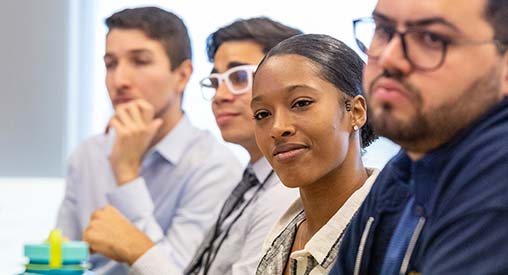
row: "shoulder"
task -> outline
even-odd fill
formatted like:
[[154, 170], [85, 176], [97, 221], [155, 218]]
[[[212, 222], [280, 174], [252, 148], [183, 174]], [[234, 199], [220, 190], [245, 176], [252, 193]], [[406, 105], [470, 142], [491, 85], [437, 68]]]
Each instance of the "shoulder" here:
[[[439, 218], [440, 225], [447, 226], [467, 216], [501, 210], [508, 211], [508, 186], [506, 182], [508, 175], [508, 141], [506, 137], [508, 133], [508, 115], [490, 114], [492, 115], [477, 122], [464, 133], [451, 141], [440, 156], [444, 163], [443, 167], [437, 171], [437, 181], [435, 194], [430, 202], [431, 212]], [[506, 112], [502, 110], [498, 113]]]
[[71, 164], [79, 163], [80, 161], [96, 160], [107, 157], [107, 152], [109, 151], [108, 144], [109, 137], [104, 134], [100, 134], [86, 139], [77, 146], [72, 152], [69, 157], [68, 162]]
[[394, 203], [406, 197], [408, 192], [407, 184], [405, 184], [405, 176], [403, 172], [406, 160], [406, 155], [402, 150], [390, 160], [381, 171], [373, 169], [370, 169], [371, 173], [366, 182], [366, 185], [370, 184], [371, 185], [369, 194], [367, 196], [367, 200], [374, 203], [378, 201], [394, 202]]
[[508, 97], [505, 103], [497, 105], [485, 115], [462, 132], [457, 135], [450, 143], [451, 150], [450, 155], [450, 161], [447, 166], [457, 166], [461, 167], [469, 164], [480, 165], [488, 161], [498, 163], [491, 163], [496, 167], [505, 166], [508, 155], [508, 139], [506, 139], [508, 132]]
[[189, 156], [198, 159], [200, 159], [204, 162], [231, 162], [233, 161], [239, 164], [238, 168], [243, 170], [236, 157], [226, 145], [220, 142], [208, 131], [195, 128], [191, 133], [191, 142], [189, 142], [188, 149], [185, 153]]
[[188, 188], [188, 194], [194, 196], [198, 193], [211, 192], [211, 194], [216, 194], [225, 192], [229, 193], [234, 186], [240, 181], [244, 168], [238, 159], [225, 145], [221, 143], [207, 131], [198, 129], [193, 127], [191, 131], [187, 131], [185, 137], [186, 141], [180, 144], [177, 149], [179, 157], [173, 174], [188, 180], [183, 180]]
[[[449, 155], [449, 160], [443, 170], [440, 180], [449, 183], [449, 188], [455, 186], [465, 191], [469, 191], [473, 193], [478, 192], [482, 194], [490, 194], [489, 190], [494, 191], [491, 195], [495, 195], [495, 193], [504, 194], [508, 191], [508, 185], [504, 184], [508, 176], [508, 135], [508, 118], [492, 123], [478, 126], [453, 148]], [[488, 190], [484, 187], [488, 186]]]
[[272, 183], [270, 186], [263, 190], [263, 192], [256, 201], [252, 212], [257, 216], [274, 216], [277, 218], [281, 217], [284, 212], [299, 198], [299, 192], [297, 188], [288, 188], [281, 183], [277, 178], [276, 182]]

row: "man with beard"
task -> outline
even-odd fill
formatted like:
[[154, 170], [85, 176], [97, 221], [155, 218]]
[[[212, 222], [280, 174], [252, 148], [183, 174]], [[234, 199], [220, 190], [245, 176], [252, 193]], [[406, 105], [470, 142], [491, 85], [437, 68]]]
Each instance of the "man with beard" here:
[[402, 149], [386, 166], [379, 176], [370, 194], [351, 223], [342, 244], [338, 259], [331, 274], [508, 274], [508, 156], [508, 22], [508, 0], [473, 0], [466, 3], [459, 0], [379, 0], [372, 17], [354, 20], [356, 42], [369, 58], [364, 74], [364, 86], [367, 92], [370, 115], [376, 132], [401, 145]]

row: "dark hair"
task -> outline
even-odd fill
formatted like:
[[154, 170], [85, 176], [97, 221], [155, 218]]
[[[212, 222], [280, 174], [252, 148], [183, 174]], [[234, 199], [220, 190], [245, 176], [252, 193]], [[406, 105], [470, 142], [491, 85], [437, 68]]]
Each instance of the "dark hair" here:
[[[313, 34], [305, 34], [292, 37], [283, 41], [269, 51], [259, 65], [258, 71], [266, 61], [275, 56], [293, 54], [305, 57], [317, 66], [321, 77], [326, 81], [331, 83], [349, 97], [354, 97], [358, 95], [363, 95], [362, 78], [362, 74], [364, 63], [355, 51], [342, 42], [327, 35]], [[361, 145], [364, 149], [371, 144], [377, 137], [374, 133], [368, 118], [367, 121], [361, 129]]]
[[294, 35], [303, 34], [300, 30], [290, 27], [266, 17], [256, 17], [254, 18], [238, 20], [226, 26], [222, 27], [208, 36], [206, 43], [207, 55], [210, 62], [214, 62], [214, 57], [218, 49], [222, 43], [230, 41], [251, 40], [259, 44], [263, 49], [263, 53], [266, 54], [269, 50], [280, 42]]
[[170, 61], [172, 69], [176, 68], [184, 61], [192, 58], [192, 53], [189, 35], [186, 27], [182, 20], [176, 15], [172, 13], [156, 7], [139, 7], [141, 8], [125, 9], [115, 13], [106, 19], [105, 23], [109, 30], [116, 29], [137, 29], [142, 31], [149, 38], [159, 41], [163, 46]]
[[487, 0], [485, 12], [485, 17], [486, 19], [494, 29], [494, 38], [502, 43], [501, 45], [498, 45], [499, 52], [504, 53], [508, 48], [508, 0]]

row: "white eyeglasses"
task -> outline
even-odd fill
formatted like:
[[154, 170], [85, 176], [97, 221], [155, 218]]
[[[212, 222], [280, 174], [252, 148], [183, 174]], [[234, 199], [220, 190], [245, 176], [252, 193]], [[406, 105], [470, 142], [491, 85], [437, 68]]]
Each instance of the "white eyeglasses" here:
[[227, 87], [231, 93], [236, 95], [248, 92], [251, 89], [253, 80], [253, 75], [258, 65], [242, 65], [231, 68], [223, 73], [213, 73], [199, 82], [203, 98], [207, 100], [212, 100], [216, 93], [221, 81], [224, 81]]

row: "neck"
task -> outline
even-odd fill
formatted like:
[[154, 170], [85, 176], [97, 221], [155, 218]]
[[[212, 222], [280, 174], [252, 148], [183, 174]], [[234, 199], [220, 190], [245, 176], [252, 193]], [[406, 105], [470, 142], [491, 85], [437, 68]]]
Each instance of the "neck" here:
[[182, 118], [183, 116], [183, 111], [179, 108], [168, 108], [166, 111], [158, 116], [156, 116], [162, 119], [163, 119], [163, 123], [156, 134], [153, 140], [152, 139], [151, 147], [155, 145], [167, 135], [178, 123]]
[[422, 158], [426, 153], [434, 148], [436, 148], [441, 145], [441, 142], [432, 141], [426, 140], [420, 140], [418, 141], [414, 141], [410, 143], [408, 142], [402, 142], [398, 143], [405, 151], [411, 160], [416, 161]]
[[448, 131], [441, 133], [434, 131], [432, 136], [427, 135], [423, 137], [416, 139], [404, 141], [394, 141], [398, 144], [404, 149], [411, 160], [416, 161], [422, 158], [429, 152], [451, 141], [458, 132], [459, 131]]
[[337, 168], [315, 182], [305, 187], [300, 188], [300, 194], [307, 220], [308, 231], [311, 237], [331, 219], [336, 212], [340, 209], [353, 193], [361, 187], [367, 179], [368, 175], [363, 165], [361, 158], [360, 150], [358, 145], [357, 152], [348, 153], [344, 162]]
[[252, 164], [254, 163], [263, 157], [262, 153], [259, 149], [254, 140], [253, 142], [249, 142], [249, 144], [245, 144], [241, 145], [244, 149], [246, 149], [249, 154], [250, 158], [249, 163]]
[[415, 152], [407, 151], [407, 153], [409, 157], [412, 161], [416, 161], [422, 158], [423, 158], [424, 154], [424, 153], [419, 152]]

